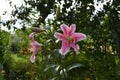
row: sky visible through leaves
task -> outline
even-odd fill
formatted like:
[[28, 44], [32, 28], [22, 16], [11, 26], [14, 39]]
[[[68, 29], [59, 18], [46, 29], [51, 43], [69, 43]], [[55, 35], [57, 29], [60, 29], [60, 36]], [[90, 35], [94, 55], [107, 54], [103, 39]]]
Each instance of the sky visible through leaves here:
[[[0, 6], [0, 16], [2, 17], [0, 17], [3, 22], [7, 20], [10, 20], [11, 18], [11, 16], [10, 15], [13, 9], [13, 8], [14, 7], [10, 6], [9, 2], [11, 1], [13, 6], [14, 5], [16, 5], [18, 7], [22, 5], [23, 4], [24, 6], [24, 4], [23, 0], [4, 0], [0, 0], [1, 5]], [[113, 1], [114, 0], [104, 0], [106, 1], [103, 0], [103, 3], [101, 0], [98, 4], [97, 0], [94, 0], [94, 5], [96, 10], [94, 11], [94, 15], [95, 14], [99, 11], [103, 10], [103, 5], [104, 5], [108, 2], [110, 1], [111, 4]], [[13, 32], [14, 31], [13, 28], [10, 30], [6, 29], [8, 28], [4, 26], [1, 26], [1, 29], [9, 32]], [[53, 19], [54, 18], [52, 13], [51, 15], [50, 13], [50, 16], [49, 14], [47, 18]], [[19, 22], [17, 22], [14, 26], [19, 27], [17, 28], [21, 28]], [[62, 0], [61, 1], [64, 5], [64, 0]], [[75, 1], [73, 0], [73, 4]], [[62, 5], [61, 6], [62, 8]], [[74, 5], [73, 6], [74, 8]], [[4, 6], [4, 7], [3, 8], [3, 6]], [[4, 14], [5, 14], [5, 15], [4, 16]]]

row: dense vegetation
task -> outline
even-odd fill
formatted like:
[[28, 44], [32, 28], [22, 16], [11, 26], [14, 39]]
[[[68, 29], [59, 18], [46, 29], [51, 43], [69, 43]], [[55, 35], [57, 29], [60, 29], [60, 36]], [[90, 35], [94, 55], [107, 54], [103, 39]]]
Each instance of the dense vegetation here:
[[[5, 22], [1, 22], [0, 26], [4, 25], [8, 27], [9, 29], [13, 27], [12, 25], [14, 25], [19, 20], [22, 27], [21, 29], [17, 29], [17, 26], [14, 26], [15, 32], [15, 34], [11, 34], [7, 32], [0, 30], [0, 80], [119, 80], [120, 78], [120, 22], [120, 0], [108, 0], [108, 2], [103, 6], [103, 10], [99, 11], [95, 13], [95, 5], [94, 7], [95, 2], [93, 1], [96, 1], [96, 6], [105, 2], [107, 0], [51, 0], [24, 0], [24, 4], [19, 7], [14, 6], [10, 5], [15, 8], [14, 9], [11, 14], [11, 19]], [[75, 24], [76, 24], [76, 32], [80, 32], [86, 34], [87, 38], [84, 40], [78, 43], [80, 47], [80, 51], [76, 54], [74, 50], [71, 48], [70, 52], [68, 53], [64, 56], [59, 53], [59, 49], [61, 48], [61, 41], [59, 41], [54, 37], [54, 33], [57, 32], [63, 33], [61, 32], [60, 25], [64, 23], [68, 25]], [[30, 42], [29, 34], [33, 32], [34, 30], [30, 28], [32, 27], [36, 27], [45, 31], [34, 31], [38, 34], [35, 35], [35, 40], [42, 44], [37, 54], [35, 63], [31, 63], [30, 60], [31, 53], [30, 48]], [[45, 21], [46, 17], [50, 14], [53, 14], [54, 18], [55, 19], [47, 19], [47, 21]], [[12, 4], [11, 1], [10, 4]]]

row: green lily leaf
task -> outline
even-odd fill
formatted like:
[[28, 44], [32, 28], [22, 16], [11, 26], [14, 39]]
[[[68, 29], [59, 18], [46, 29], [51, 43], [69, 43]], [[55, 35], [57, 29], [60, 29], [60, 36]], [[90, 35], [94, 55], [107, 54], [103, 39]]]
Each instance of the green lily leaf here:
[[49, 65], [44, 69], [44, 73], [45, 72], [50, 69], [53, 68], [57, 69], [60, 65], [56, 64], [51, 64], [53, 65]]
[[69, 65], [67, 68], [68, 71], [78, 67], [83, 67], [84, 65], [79, 63], [76, 63]]

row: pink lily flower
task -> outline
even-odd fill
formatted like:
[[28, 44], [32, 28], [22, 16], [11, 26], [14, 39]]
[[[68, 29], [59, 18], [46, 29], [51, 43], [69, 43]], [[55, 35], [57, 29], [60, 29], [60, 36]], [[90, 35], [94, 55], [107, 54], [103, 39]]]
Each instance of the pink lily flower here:
[[37, 53], [39, 49], [40, 45], [34, 38], [34, 34], [36, 34], [34, 32], [29, 35], [29, 36], [31, 40], [31, 42], [30, 46], [32, 50], [32, 52], [33, 52], [31, 56], [30, 60], [33, 64], [35, 61], [35, 56]]
[[86, 39], [86, 35], [82, 33], [77, 33], [75, 32], [76, 28], [76, 25], [74, 24], [70, 25], [70, 27], [69, 27], [65, 24], [63, 24], [60, 26], [63, 32], [63, 34], [56, 32], [54, 35], [55, 37], [62, 41], [62, 46], [60, 50], [60, 52], [63, 56], [64, 55], [69, 51], [71, 47], [75, 50], [74, 51], [78, 52], [79, 48], [79, 45], [76, 43], [79, 41]]

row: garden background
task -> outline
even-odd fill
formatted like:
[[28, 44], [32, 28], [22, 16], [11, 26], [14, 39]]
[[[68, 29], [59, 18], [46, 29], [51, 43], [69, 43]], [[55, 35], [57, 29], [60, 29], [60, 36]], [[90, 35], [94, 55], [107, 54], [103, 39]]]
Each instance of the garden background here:
[[[17, 7], [16, 5], [13, 5], [11, 0], [7, 0], [9, 4], [13, 9], [10, 16], [9, 20], [4, 21], [0, 19], [0, 28], [5, 27], [9, 29], [9, 30], [13, 29], [13, 32], [7, 32], [1, 29], [0, 30], [0, 80], [119, 80], [120, 78], [120, 0], [24, 0], [21, 6]], [[76, 24], [76, 32], [80, 32], [86, 34], [87, 38], [85, 40], [78, 42], [80, 49], [78, 53], [77, 53], [71, 48], [69, 52], [64, 56], [59, 53], [59, 49], [61, 48], [61, 41], [58, 41], [54, 36], [54, 32], [58, 32], [62, 33], [60, 27], [61, 24], [66, 24], [70, 26], [72, 24]], [[35, 35], [35, 40], [42, 44], [36, 56], [36, 61], [33, 63], [30, 62], [31, 51], [30, 50], [30, 45], [31, 39], [30, 41], [29, 35], [33, 32], [37, 32]], [[14, 24], [19, 23], [20, 28]], [[8, 14], [5, 11], [3, 15]], [[99, 6], [99, 10], [95, 9]]]

